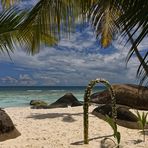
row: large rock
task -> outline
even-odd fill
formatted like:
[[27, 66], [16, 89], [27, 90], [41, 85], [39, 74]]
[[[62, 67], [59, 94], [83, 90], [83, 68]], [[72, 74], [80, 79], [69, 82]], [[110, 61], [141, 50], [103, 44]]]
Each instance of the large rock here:
[[64, 96], [60, 98], [55, 102], [49, 105], [45, 102], [41, 100], [31, 100], [30, 104], [32, 107], [30, 108], [37, 109], [43, 109], [58, 108], [64, 108], [69, 106], [73, 107], [76, 106], [80, 106], [83, 104], [79, 101], [78, 101], [76, 97], [71, 93], [68, 93], [64, 95]]
[[0, 141], [3, 141], [9, 139], [15, 138], [21, 135], [15, 127], [11, 119], [5, 111], [0, 109]]
[[67, 93], [62, 97], [60, 98], [55, 102], [49, 105], [50, 108], [54, 108], [65, 107], [71, 106], [72, 107], [76, 106], [80, 106], [83, 104], [79, 102], [81, 101], [78, 101], [76, 97], [71, 93]]
[[[137, 122], [138, 122], [138, 120], [137, 116], [130, 111], [129, 110], [127, 107], [119, 107], [121, 106], [117, 107], [117, 124], [121, 126], [133, 129], [140, 129], [140, 128]], [[106, 120], [106, 115], [110, 116], [111, 118], [112, 110], [111, 105], [102, 105], [104, 106], [100, 106], [96, 108], [92, 111], [92, 114], [100, 118], [101, 119]], [[147, 124], [145, 128], [148, 128], [148, 126]]]
[[[135, 109], [148, 110], [148, 88], [146, 87], [134, 85], [124, 84], [120, 84], [122, 85], [112, 85], [116, 95], [116, 100], [117, 104], [124, 105], [128, 106]], [[98, 92], [92, 95], [91, 98], [90, 102], [100, 104], [107, 104], [111, 103], [111, 98], [110, 94], [108, 90], [104, 90], [103, 92]]]

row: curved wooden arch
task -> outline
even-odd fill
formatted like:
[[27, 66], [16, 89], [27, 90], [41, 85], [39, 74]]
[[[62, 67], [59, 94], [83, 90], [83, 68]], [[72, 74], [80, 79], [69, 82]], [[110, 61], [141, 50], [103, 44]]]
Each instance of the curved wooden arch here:
[[88, 116], [89, 104], [90, 98], [92, 91], [93, 87], [98, 83], [101, 83], [105, 85], [110, 92], [112, 101], [111, 104], [112, 102], [112, 117], [114, 121], [115, 122], [116, 122], [117, 114], [116, 107], [116, 103], [115, 94], [111, 85], [107, 80], [103, 79], [98, 79], [94, 80], [90, 81], [90, 82], [87, 87], [85, 91], [84, 99], [84, 103], [83, 108], [84, 112], [83, 116], [84, 120], [83, 118], [84, 124], [84, 144], [88, 144], [89, 143], [88, 140]]

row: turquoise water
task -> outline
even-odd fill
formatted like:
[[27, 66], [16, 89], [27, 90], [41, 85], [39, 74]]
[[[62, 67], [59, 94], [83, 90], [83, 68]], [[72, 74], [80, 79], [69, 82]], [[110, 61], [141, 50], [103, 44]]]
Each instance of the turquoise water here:
[[[36, 86], [29, 87], [25, 86], [18, 87], [0, 87], [0, 107], [4, 107], [2, 108], [9, 107], [14, 107], [29, 106], [29, 102], [36, 99], [43, 100], [49, 103], [51, 103], [55, 101], [61, 97], [66, 93], [67, 93], [71, 92], [78, 100], [83, 101], [83, 98], [85, 90], [86, 87], [82, 86], [54, 86], [50, 87]], [[104, 87], [100, 86], [101, 87], [96, 87], [94, 91], [100, 91], [104, 89]]]

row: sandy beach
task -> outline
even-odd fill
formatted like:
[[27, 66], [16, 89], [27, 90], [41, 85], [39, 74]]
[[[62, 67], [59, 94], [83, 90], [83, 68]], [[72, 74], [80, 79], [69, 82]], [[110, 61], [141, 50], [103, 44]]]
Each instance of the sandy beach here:
[[[91, 114], [89, 114], [89, 145], [83, 145], [83, 108], [81, 105], [81, 107], [48, 109], [31, 109], [28, 107], [6, 108], [5, 110], [9, 115], [13, 121], [14, 124], [21, 134], [22, 135], [14, 139], [7, 140], [3, 142], [0, 142], [0, 148], [101, 148], [100, 144], [103, 139], [107, 137], [114, 139], [111, 135], [113, 134], [111, 127], [104, 121], [98, 118]], [[122, 135], [121, 140], [121, 146], [124, 148], [148, 148], [148, 135], [146, 135], [146, 142], [140, 142], [143, 138], [139, 131], [140, 130], [135, 130], [129, 129], [119, 126], [118, 127]], [[94, 109], [94, 105], [90, 107], [90, 113]]]

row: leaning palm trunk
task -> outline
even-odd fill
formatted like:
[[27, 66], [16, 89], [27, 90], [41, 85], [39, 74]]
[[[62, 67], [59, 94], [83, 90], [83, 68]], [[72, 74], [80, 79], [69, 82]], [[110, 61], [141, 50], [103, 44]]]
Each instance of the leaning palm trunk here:
[[116, 103], [115, 94], [112, 87], [109, 82], [103, 79], [95, 79], [97, 80], [92, 80], [88, 85], [88, 86], [85, 91], [84, 100], [84, 105], [83, 107], [84, 111], [84, 115], [83, 113], [84, 117], [84, 144], [88, 144], [88, 123], [89, 125], [88, 118], [89, 102], [92, 90], [94, 86], [98, 83], [103, 83], [109, 90], [111, 95], [112, 101], [112, 117], [114, 122], [116, 122], [117, 114], [116, 107]]

